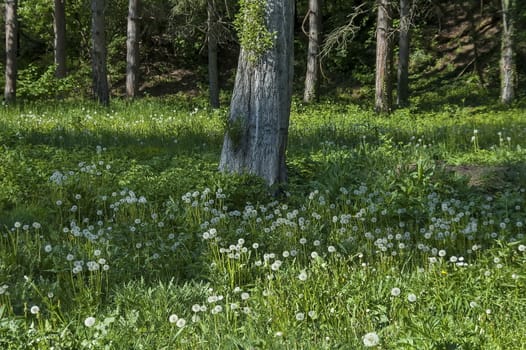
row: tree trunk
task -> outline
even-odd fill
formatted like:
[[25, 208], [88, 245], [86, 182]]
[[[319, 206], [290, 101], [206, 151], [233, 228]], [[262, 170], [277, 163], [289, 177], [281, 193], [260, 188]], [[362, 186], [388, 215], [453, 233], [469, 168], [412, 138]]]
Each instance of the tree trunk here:
[[55, 76], [58, 78], [63, 78], [67, 75], [66, 58], [66, 29], [65, 6], [65, 0], [54, 0], [54, 23], [53, 21], [54, 29], [54, 62], [56, 66]]
[[7, 103], [15, 102], [16, 98], [17, 63], [17, 53], [18, 31], [17, 6], [17, 0], [6, 0], [5, 7], [5, 29], [6, 51], [5, 82], [4, 98]]
[[307, 67], [305, 79], [305, 87], [303, 101], [307, 103], [311, 102], [317, 98], [319, 71], [319, 58], [322, 23], [322, 13], [321, 15], [322, 0], [309, 0], [309, 37], [307, 61]]
[[136, 97], [138, 90], [138, 79], [139, 57], [139, 12], [140, 0], [129, 0], [129, 9], [127, 27], [127, 49], [126, 84], [126, 88], [127, 96], [131, 98]]
[[208, 29], [208, 63], [210, 106], [213, 108], [219, 108], [220, 104], [219, 99], [219, 86], [218, 63], [218, 41], [216, 27], [215, 2], [214, 0], [208, 0], [207, 6], [208, 16], [208, 23], [207, 21]]
[[501, 94], [500, 99], [503, 104], [510, 104], [513, 100], [515, 95], [516, 71], [514, 56], [514, 39], [515, 31], [514, 22], [515, 0], [502, 0], [502, 32], [500, 68], [501, 84]]
[[392, 108], [392, 92], [390, 72], [391, 60], [392, 55], [391, 34], [392, 19], [391, 14], [391, 7], [390, 0], [378, 0], [378, 7], [377, 28], [376, 65], [375, 99], [375, 111], [378, 113], [389, 113]]
[[107, 51], [106, 47], [105, 30], [104, 11], [106, 3], [105, 0], [91, 0], [92, 20], [92, 67], [93, 89], [95, 97], [99, 103], [105, 106], [108, 106], [110, 101], [107, 74], [106, 59]]
[[409, 0], [400, 0], [400, 22], [399, 45], [399, 59], [398, 63], [397, 88], [397, 106], [402, 107], [407, 106], [409, 101], [409, 73], [408, 73], [410, 45], [410, 23]]
[[273, 47], [255, 61], [250, 59], [250, 55], [245, 49], [241, 49], [227, 128], [224, 140], [219, 169], [225, 172], [242, 173], [246, 172], [260, 176], [271, 186], [275, 184], [286, 182], [287, 178], [285, 159], [285, 152], [287, 144], [292, 88], [293, 62], [293, 26], [294, 2], [290, 0], [266, 0], [266, 21], [269, 32], [276, 33]]

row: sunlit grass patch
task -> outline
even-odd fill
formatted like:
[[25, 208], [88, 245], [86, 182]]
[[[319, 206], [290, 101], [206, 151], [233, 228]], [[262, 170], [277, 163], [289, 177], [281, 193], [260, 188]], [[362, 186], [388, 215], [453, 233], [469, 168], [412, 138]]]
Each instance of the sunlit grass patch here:
[[[110, 111], [92, 105], [32, 106], [2, 110], [0, 173], [0, 347], [8, 349], [37, 348], [46, 349], [155, 348], [202, 349], [235, 348], [287, 349], [430, 348], [492, 348], [521, 349], [524, 339], [526, 294], [525, 185], [523, 177], [526, 126], [520, 110], [482, 110], [462, 108], [424, 113], [401, 109], [389, 119], [376, 117], [364, 109], [328, 103], [312, 107], [294, 105], [288, 155], [290, 184], [278, 198], [253, 176], [229, 176], [216, 172], [223, 133], [221, 112], [210, 112], [199, 103], [149, 100], [130, 103], [118, 101]], [[463, 170], [477, 167], [494, 170], [479, 176]]]

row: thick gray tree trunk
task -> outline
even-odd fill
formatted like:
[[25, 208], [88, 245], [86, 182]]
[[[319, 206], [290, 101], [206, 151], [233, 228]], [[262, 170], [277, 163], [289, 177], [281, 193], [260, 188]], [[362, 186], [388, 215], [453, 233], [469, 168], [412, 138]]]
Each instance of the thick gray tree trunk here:
[[292, 88], [293, 64], [293, 32], [294, 0], [266, 0], [266, 21], [269, 31], [276, 33], [274, 46], [261, 57], [255, 61], [249, 59], [249, 54], [242, 48], [240, 54], [227, 129], [224, 140], [219, 169], [224, 172], [247, 173], [255, 174], [265, 179], [268, 185], [286, 182], [287, 178], [285, 159], [285, 152], [287, 144]]
[[128, 97], [132, 98], [136, 97], [138, 90], [138, 80], [139, 58], [139, 12], [140, 0], [129, 0], [129, 10], [127, 24], [127, 49], [126, 84], [126, 92]]
[[63, 78], [67, 75], [66, 56], [66, 29], [65, 0], [54, 0], [54, 20], [53, 24], [54, 28], [54, 62], [56, 66], [55, 76], [58, 78]]
[[207, 23], [208, 31], [208, 65], [209, 87], [209, 92], [210, 106], [213, 108], [219, 108], [220, 104], [219, 97], [219, 84], [218, 61], [218, 45], [216, 17], [215, 10], [215, 0], [208, 0], [207, 5], [208, 19]]
[[107, 74], [106, 60], [107, 52], [105, 34], [105, 27], [104, 12], [106, 4], [105, 0], [91, 0], [92, 22], [92, 70], [93, 90], [95, 97], [100, 104], [108, 106], [110, 101]]
[[410, 15], [409, 0], [400, 0], [400, 20], [399, 43], [399, 58], [398, 63], [397, 86], [397, 105], [400, 107], [407, 106], [409, 101], [409, 73], [408, 69], [409, 65], [410, 49]]
[[16, 101], [17, 61], [17, 42], [18, 30], [17, 7], [17, 0], [6, 0], [5, 5], [5, 41], [6, 55], [5, 78], [5, 82], [4, 97], [6, 102], [9, 103]]
[[376, 70], [375, 93], [375, 111], [378, 113], [389, 113], [392, 108], [392, 97], [391, 74], [390, 69], [392, 53], [391, 27], [392, 27], [391, 5], [390, 0], [378, 0], [377, 28], [376, 33], [377, 42], [376, 43]]
[[307, 67], [305, 79], [305, 85], [303, 101], [307, 103], [311, 102], [317, 98], [319, 79], [319, 61], [320, 45], [322, 26], [322, 15], [321, 11], [322, 5], [322, 0], [309, 0], [309, 38], [307, 60]]
[[500, 68], [501, 86], [501, 90], [500, 99], [503, 104], [510, 104], [513, 100], [515, 95], [516, 73], [514, 54], [514, 45], [515, 25], [514, 20], [515, 0], [502, 0], [502, 32]]

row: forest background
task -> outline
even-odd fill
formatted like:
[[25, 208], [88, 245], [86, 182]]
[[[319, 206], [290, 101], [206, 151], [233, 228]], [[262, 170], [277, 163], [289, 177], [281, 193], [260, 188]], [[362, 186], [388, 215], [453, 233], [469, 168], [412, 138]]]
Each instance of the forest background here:
[[[146, 0], [141, 3], [139, 22], [139, 95], [155, 96], [181, 93], [194, 95], [206, 92], [209, 84], [207, 65], [210, 12], [214, 17], [213, 37], [218, 45], [219, 79], [223, 104], [227, 104], [232, 89], [239, 49], [234, 23], [239, 4], [235, 1], [168, 1]], [[448, 2], [424, 0], [410, 2], [410, 87], [413, 92], [425, 92], [459, 80], [469, 75], [487, 95], [497, 97], [500, 84], [499, 62], [501, 53], [502, 9], [500, 1], [460, 1]], [[65, 5], [67, 79], [55, 79], [53, 16], [53, 2], [48, 0], [20, 0], [18, 6], [19, 25], [18, 48], [18, 77], [17, 96], [22, 99], [91, 96], [91, 10], [89, 1], [71, 0]], [[375, 1], [334, 1], [324, 2], [321, 9], [321, 57], [319, 77], [320, 95], [363, 103], [372, 103], [374, 90], [377, 9]], [[129, 1], [117, 0], [107, 2], [104, 9], [109, 86], [114, 96], [125, 96], [126, 56], [126, 31]], [[309, 3], [305, 1], [296, 1], [295, 26], [295, 93], [303, 93], [307, 60]], [[526, 56], [524, 22], [526, 11], [519, 1], [514, 12], [514, 46], [518, 77], [518, 92], [523, 91]], [[397, 41], [400, 27], [399, 3], [392, 3], [393, 26], [390, 32], [390, 40]], [[390, 74], [396, 79], [396, 51]], [[473, 92], [466, 91], [466, 96], [457, 98], [469, 100]]]

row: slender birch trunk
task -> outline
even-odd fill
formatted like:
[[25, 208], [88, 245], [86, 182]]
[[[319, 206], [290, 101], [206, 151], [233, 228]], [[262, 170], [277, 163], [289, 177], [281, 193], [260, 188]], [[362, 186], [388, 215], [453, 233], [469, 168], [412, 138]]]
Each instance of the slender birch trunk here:
[[515, 96], [515, 87], [517, 78], [516, 73], [514, 46], [515, 25], [514, 20], [515, 0], [502, 0], [502, 27], [501, 50], [500, 68], [501, 86], [500, 101], [505, 104], [510, 104], [513, 100]]
[[9, 103], [15, 102], [16, 98], [17, 68], [17, 52], [18, 30], [17, 7], [17, 0], [6, 0], [5, 5], [5, 39], [6, 55], [5, 78], [5, 82], [4, 97], [6, 102]]
[[392, 108], [392, 99], [391, 74], [390, 70], [392, 53], [392, 41], [390, 37], [392, 24], [391, 5], [390, 0], [378, 0], [377, 31], [376, 36], [377, 40], [376, 53], [376, 70], [375, 93], [375, 111], [378, 113], [389, 113]]
[[309, 0], [309, 38], [307, 60], [307, 67], [305, 79], [305, 85], [303, 101], [307, 103], [311, 102], [317, 98], [319, 82], [319, 59], [322, 24], [321, 14], [322, 0]]
[[218, 41], [216, 27], [215, 2], [214, 0], [208, 0], [207, 5], [208, 19], [207, 23], [208, 31], [208, 66], [209, 88], [209, 94], [210, 106], [213, 108], [219, 108], [220, 104], [219, 97], [219, 84], [218, 61]]
[[139, 59], [139, 19], [140, 21], [139, 12], [140, 0], [129, 0], [129, 8], [127, 24], [127, 53], [126, 60], [127, 58], [126, 73], [126, 92], [128, 97], [132, 98], [136, 97], [138, 90], [138, 81]]
[[92, 67], [93, 89], [94, 95], [97, 101], [104, 106], [108, 106], [110, 102], [109, 89], [107, 77], [106, 57], [107, 53], [105, 33], [105, 29], [104, 12], [106, 4], [105, 0], [91, 0], [92, 20]]
[[55, 76], [58, 78], [62, 78], [66, 77], [67, 72], [66, 59], [66, 29], [65, 0], [54, 0], [54, 62], [56, 66]]
[[400, 21], [399, 44], [399, 58], [398, 63], [397, 86], [397, 106], [402, 107], [407, 106], [409, 102], [409, 72], [410, 42], [410, 21], [409, 0], [400, 0]]

